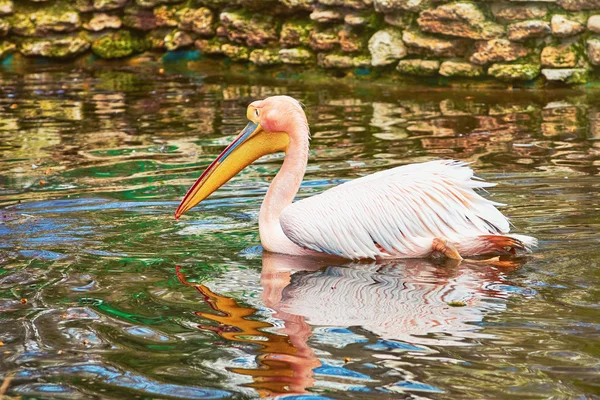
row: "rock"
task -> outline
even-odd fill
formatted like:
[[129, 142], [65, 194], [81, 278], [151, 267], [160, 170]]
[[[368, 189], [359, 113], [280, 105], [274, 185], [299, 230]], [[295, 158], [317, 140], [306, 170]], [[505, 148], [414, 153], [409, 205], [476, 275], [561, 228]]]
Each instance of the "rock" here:
[[125, 5], [129, 0], [93, 0], [93, 9], [97, 11], [105, 11], [119, 9], [124, 7]]
[[371, 65], [371, 60], [368, 56], [363, 56], [353, 57], [351, 56], [333, 53], [332, 54], [320, 53], [317, 57], [317, 62], [320, 67], [329, 69], [332, 68], [344, 69], [362, 67], [367, 67]]
[[409, 48], [409, 53], [416, 54], [420, 54], [446, 57], [463, 56], [466, 54], [470, 41], [465, 39], [443, 39], [423, 34], [418, 31], [412, 31], [406, 30], [403, 34], [402, 38], [404, 42]]
[[177, 27], [179, 23], [178, 16], [178, 10], [173, 7], [163, 5], [153, 9], [153, 13], [155, 18], [155, 22], [157, 27], [165, 27], [172, 28]]
[[331, 9], [322, 9], [316, 8], [310, 15], [310, 19], [316, 22], [321, 23], [330, 23], [340, 21], [344, 19], [343, 15], [340, 11]]
[[528, 49], [520, 44], [511, 42], [505, 39], [494, 39], [486, 42], [477, 42], [475, 45], [476, 51], [470, 57], [470, 62], [481, 65], [494, 62], [502, 62], [513, 61], [521, 57], [525, 57], [528, 53]]
[[0, 42], [0, 60], [4, 59], [7, 56], [13, 53], [16, 49], [16, 44], [5, 41], [1, 41], [3, 42]]
[[51, 33], [61, 33], [72, 32], [81, 27], [81, 21], [78, 13], [74, 11], [57, 12], [59, 11], [52, 9], [47, 11], [39, 11], [32, 14], [20, 13], [11, 16], [12, 33], [23, 36], [37, 36], [41, 37], [46, 36]]
[[167, 50], [171, 51], [175, 50], [192, 45], [194, 41], [190, 35], [186, 31], [176, 30], [166, 36], [164, 40], [164, 45]]
[[590, 62], [594, 65], [599, 66], [600, 64], [600, 38], [592, 38], [587, 40], [587, 54]]
[[281, 59], [279, 55], [279, 50], [273, 49], [255, 49], [250, 53], [249, 60], [253, 63], [260, 66], [273, 65], [282, 63]]
[[553, 35], [557, 37], [567, 37], [575, 35], [580, 33], [585, 30], [585, 26], [581, 23], [567, 19], [564, 15], [553, 15], [551, 22], [551, 30]]
[[593, 15], [589, 17], [587, 24], [587, 28], [591, 31], [596, 33], [600, 33], [600, 15]]
[[440, 67], [440, 62], [436, 60], [428, 60], [411, 59], [407, 60], [401, 60], [397, 66], [397, 70], [403, 74], [421, 76], [432, 76], [437, 74]]
[[288, 49], [282, 49], [279, 51], [279, 55], [283, 63], [288, 64], [306, 64], [312, 62], [314, 57], [312, 53], [308, 50], [300, 48], [292, 48]]
[[87, 23], [83, 24], [84, 29], [96, 32], [101, 31], [105, 29], [118, 29], [122, 27], [122, 23], [119, 17], [114, 15], [109, 15], [105, 13], [95, 13], [91, 19]]
[[[268, 10], [268, 14], [279, 14], [282, 12], [289, 12], [289, 8], [281, 5], [279, 0], [232, 0], [224, 2], [226, 6], [236, 5], [236, 4], [249, 11], [263, 11]], [[212, 0], [201, 0], [200, 3], [206, 3], [205, 5], [209, 6], [211, 1]], [[192, 6], [195, 2], [191, 2]], [[216, 0], [222, 2], [222, 0]]]
[[148, 43], [148, 50], [155, 50], [164, 51], [166, 50], [165, 43], [165, 31], [161, 29], [157, 29], [149, 32], [145, 35]]
[[312, 5], [317, 1], [315, 0], [280, 0], [281, 3], [285, 6], [289, 8], [303, 10], [310, 10], [312, 9]]
[[371, 55], [371, 64], [374, 66], [381, 66], [390, 64], [406, 56], [407, 50], [402, 39], [402, 33], [394, 28], [387, 28], [377, 32], [369, 39], [368, 48]]
[[310, 45], [312, 49], [322, 51], [328, 51], [334, 49], [335, 45], [339, 43], [339, 32], [335, 29], [327, 29], [320, 31], [315, 31], [311, 32], [310, 41]]
[[588, 71], [583, 68], [568, 68], [564, 69], [542, 69], [541, 72], [547, 80], [552, 81], [561, 81], [570, 84], [577, 84], [586, 83], [588, 79]]
[[532, 38], [538, 38], [546, 36], [551, 33], [551, 29], [549, 23], [545, 21], [541, 20], [530, 20], [528, 21], [520, 22], [512, 24], [507, 27], [507, 31], [509, 40], [514, 41], [523, 41]]
[[211, 40], [204, 39], [200, 39], [195, 42], [195, 46], [203, 53], [208, 54], [223, 54], [221, 48], [223, 44], [219, 39], [209, 39]]
[[73, 0], [73, 5], [77, 11], [82, 12], [89, 12], [98, 11], [94, 9], [93, 1], [91, 0], [75, 0], [74, 2]]
[[37, 35], [36, 27], [32, 20], [31, 15], [27, 14], [19, 13], [10, 17], [10, 25], [7, 24], [6, 26], [10, 26], [11, 33], [15, 35], [24, 36], [28, 37]]
[[353, 11], [344, 15], [344, 22], [348, 25], [353, 27], [357, 27], [370, 26], [372, 23], [373, 18], [371, 13]]
[[362, 37], [351, 31], [347, 29], [342, 29], [338, 34], [338, 36], [340, 47], [344, 52], [357, 52], [363, 50], [364, 46]]
[[184, 0], [135, 0], [137, 5], [141, 7], [150, 8], [151, 8], [164, 4], [169, 4], [180, 3]]
[[127, 27], [143, 31], [151, 31], [157, 27], [157, 19], [154, 14], [153, 10], [149, 9], [139, 8], [128, 8], [122, 21], [123, 25]]
[[483, 12], [471, 3], [454, 3], [442, 5], [434, 9], [429, 9], [422, 11], [417, 21], [420, 27], [423, 31], [467, 38], [476, 39], [483, 39], [487, 40], [499, 37], [504, 33], [504, 28], [500, 25], [486, 20]]
[[80, 54], [86, 51], [90, 48], [90, 42], [81, 36], [73, 36], [56, 39], [27, 39], [22, 42], [20, 48], [20, 52], [26, 56], [37, 56], [53, 58], [69, 58]]
[[493, 64], [488, 70], [488, 75], [492, 76], [500, 80], [507, 81], [522, 80], [526, 81], [535, 79], [540, 73], [540, 66], [535, 64]]
[[389, 25], [400, 28], [407, 28], [411, 25], [412, 21], [412, 15], [408, 13], [385, 13], [384, 16], [384, 21]]
[[245, 61], [249, 59], [250, 52], [248, 48], [242, 46], [226, 43], [221, 46], [221, 50], [223, 54], [229, 58], [234, 61]]
[[383, 13], [399, 11], [419, 12], [420, 11], [430, 4], [430, 2], [426, 0], [374, 0], [375, 10]]
[[214, 35], [215, 31], [213, 27], [214, 16], [211, 10], [205, 7], [201, 7], [197, 9], [192, 9], [186, 8], [179, 13], [179, 22], [178, 27], [183, 30], [192, 31], [201, 35], [208, 36]]
[[484, 72], [482, 67], [471, 64], [467, 62], [457, 61], [444, 61], [441, 65], [439, 70], [439, 74], [444, 76], [451, 77], [475, 77], [482, 76]]
[[501, 22], [509, 22], [532, 19], [543, 18], [547, 15], [547, 9], [545, 5], [535, 4], [518, 5], [507, 3], [492, 3], [491, 10], [495, 18]]
[[600, 0], [557, 0], [559, 5], [566, 10], [573, 11], [591, 10], [600, 9]]
[[272, 16], [267, 16], [257, 13], [249, 15], [241, 11], [228, 11], [221, 13], [219, 17], [222, 24], [225, 29], [228, 39], [233, 42], [244, 43], [251, 47], [263, 47], [270, 43], [278, 40], [279, 38], [275, 27], [275, 23]]
[[120, 31], [104, 36], [96, 40], [92, 44], [92, 52], [103, 59], [115, 59], [129, 56], [136, 53], [140, 53], [146, 50], [150, 47], [149, 41], [144, 38], [135, 35], [128, 31]]
[[44, 35], [50, 32], [58, 32], [56, 33], [70, 32], [74, 31], [81, 27], [81, 21], [78, 13], [74, 11], [67, 11], [60, 13], [43, 12], [41, 11], [33, 14], [34, 22], [36, 25], [36, 33]]
[[284, 22], [281, 29], [280, 42], [283, 47], [288, 48], [295, 47], [306, 43], [309, 41], [311, 34], [314, 30], [314, 25], [309, 21], [287, 21], [289, 22]]
[[318, 0], [318, 3], [322, 5], [330, 6], [347, 7], [355, 9], [364, 9], [371, 8], [373, 4], [373, 0]]
[[13, 13], [14, 7], [13, 1], [11, 0], [0, 0], [0, 16], [3, 15], [7, 15]]
[[6, 21], [1, 18], [0, 19], [0, 37], [6, 36], [8, 33], [10, 29], [10, 24]]
[[352, 26], [363, 26], [367, 24], [367, 18], [359, 14], [351, 13], [349, 14], [344, 15], [344, 22], [349, 25]]
[[562, 68], [575, 67], [577, 64], [577, 54], [573, 46], [569, 45], [561, 45], [557, 46], [548, 46], [543, 48], [541, 55], [541, 65], [547, 67]]

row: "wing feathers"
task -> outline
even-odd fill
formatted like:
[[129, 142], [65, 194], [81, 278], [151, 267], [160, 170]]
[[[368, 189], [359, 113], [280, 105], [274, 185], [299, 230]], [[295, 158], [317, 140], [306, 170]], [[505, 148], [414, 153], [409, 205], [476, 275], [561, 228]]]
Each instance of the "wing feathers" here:
[[476, 177], [466, 163], [441, 160], [403, 166], [380, 172], [345, 183], [318, 195], [297, 202], [285, 208], [280, 218], [283, 231], [297, 245], [314, 250], [354, 259], [382, 257], [392, 255], [400, 257], [418, 257], [431, 250], [431, 242], [434, 237], [443, 237], [456, 241], [474, 236], [506, 233], [510, 230], [508, 220], [494, 207], [499, 204], [482, 197], [473, 190], [495, 186]]

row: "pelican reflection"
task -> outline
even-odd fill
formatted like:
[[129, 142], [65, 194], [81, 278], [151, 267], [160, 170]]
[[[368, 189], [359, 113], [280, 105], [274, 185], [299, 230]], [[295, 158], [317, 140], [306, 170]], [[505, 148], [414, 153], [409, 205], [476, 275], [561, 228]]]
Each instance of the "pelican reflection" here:
[[195, 286], [217, 313], [197, 312], [197, 316], [220, 323], [218, 328], [210, 328], [222, 337], [235, 342], [253, 343], [258, 347], [257, 368], [229, 368], [232, 372], [252, 377], [253, 383], [248, 385], [257, 390], [262, 397], [306, 393], [315, 383], [313, 370], [322, 365], [311, 346], [324, 350], [314, 338], [309, 341], [314, 327], [358, 327], [370, 331], [379, 339], [405, 342], [412, 345], [427, 346], [467, 345], [473, 342], [468, 339], [486, 337], [482, 327], [474, 323], [480, 322], [490, 313], [503, 311], [505, 302], [485, 301], [491, 298], [506, 298], [505, 284], [498, 275], [519, 266], [516, 261], [497, 261], [495, 265], [468, 263], [457, 265], [439, 265], [427, 260], [402, 260], [385, 263], [348, 263], [343, 261], [291, 256], [264, 252], [262, 260], [261, 284], [262, 288], [262, 303], [274, 312], [272, 322], [256, 319], [256, 308], [246, 306], [203, 285]]

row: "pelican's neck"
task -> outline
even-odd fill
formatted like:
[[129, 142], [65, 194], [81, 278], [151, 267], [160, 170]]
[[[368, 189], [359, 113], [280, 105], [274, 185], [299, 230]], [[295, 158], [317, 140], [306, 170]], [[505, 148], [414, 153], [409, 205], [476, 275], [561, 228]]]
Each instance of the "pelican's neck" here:
[[272, 182], [267, 192], [261, 207], [259, 217], [259, 229], [262, 246], [268, 251], [289, 254], [305, 254], [304, 250], [292, 243], [283, 232], [280, 223], [280, 215], [285, 208], [292, 203], [301, 184], [307, 165], [309, 142], [308, 129], [305, 124], [299, 124], [298, 130], [307, 129], [301, 132], [289, 132], [290, 142], [281, 168]]

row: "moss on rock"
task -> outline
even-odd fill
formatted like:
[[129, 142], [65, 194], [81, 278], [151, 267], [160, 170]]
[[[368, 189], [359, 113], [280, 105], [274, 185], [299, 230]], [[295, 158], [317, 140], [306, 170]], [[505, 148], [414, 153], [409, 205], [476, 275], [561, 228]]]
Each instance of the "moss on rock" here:
[[90, 47], [90, 43], [89, 38], [85, 35], [81, 34], [77, 36], [72, 36], [55, 39], [27, 39], [21, 42], [20, 51], [24, 56], [38, 56], [52, 58], [67, 58], [75, 56], [87, 51]]
[[121, 20], [118, 16], [114, 15], [109, 15], [105, 13], [95, 13], [88, 21], [83, 24], [83, 28], [90, 31], [97, 32], [101, 31], [105, 29], [117, 29], [121, 28], [122, 24]]
[[488, 70], [488, 75], [492, 76], [500, 80], [507, 81], [513, 81], [517, 80], [524, 81], [532, 80], [539, 76], [540, 72], [540, 64], [493, 64]]
[[346, 69], [360, 67], [369, 67], [371, 64], [371, 57], [363, 55], [355, 57], [343, 54], [336, 53], [328, 54], [324, 53], [320, 53], [317, 57], [317, 61], [319, 66], [323, 68], [329, 69], [333, 68], [338, 69]]
[[333, 50], [339, 42], [339, 36], [340, 26], [311, 32], [310, 42], [310, 46], [313, 50], [322, 51], [326, 51]]
[[211, 10], [205, 7], [201, 7], [197, 9], [184, 8], [178, 12], [179, 22], [179, 28], [183, 30], [193, 31], [194, 32], [204, 36], [209, 36], [214, 34], [215, 30], [213, 26], [214, 22], [214, 16]]
[[195, 41], [195, 45], [202, 53], [209, 54], [223, 54], [221, 49], [223, 42], [217, 38], [211, 39], [203, 39]]
[[273, 65], [280, 64], [282, 63], [281, 59], [279, 55], [279, 49], [255, 49], [250, 53], [249, 60], [253, 63], [260, 66]]
[[16, 50], [16, 46], [15, 44], [10, 42], [9, 42], [4, 41], [0, 42], [0, 60], [4, 59], [7, 56], [11, 54]]
[[309, 50], [301, 48], [292, 48], [290, 49], [281, 49], [279, 53], [281, 59], [283, 63], [288, 64], [293, 64], [297, 65], [311, 63], [314, 59], [313, 53]]
[[0, 0], [0, 58], [15, 50], [25, 55], [64, 58], [79, 54], [91, 48], [101, 58], [122, 58], [149, 50], [175, 50], [195, 43], [202, 53], [224, 55], [235, 61], [249, 61], [256, 65], [288, 64], [317, 66], [327, 69], [355, 69], [360, 74], [389, 78], [395, 65], [399, 74], [422, 76], [442, 75], [472, 78], [483, 75], [484, 67], [494, 63], [487, 71], [488, 75], [507, 81], [536, 79], [543, 67], [545, 80], [579, 84], [598, 77], [597, 68], [600, 60], [600, 11], [599, 0], [552, 0], [553, 4], [540, 0], [496, 0], [485, 2], [470, 0], [22, 0]]
[[6, 15], [11, 14], [14, 10], [14, 4], [12, 0], [0, 0], [0, 15]]
[[181, 3], [185, 0], [135, 0], [138, 6], [150, 8], [166, 4], [172, 4]]
[[226, 43], [221, 46], [221, 50], [223, 54], [229, 58], [234, 61], [243, 61], [248, 60], [250, 55], [250, 51], [247, 47], [228, 43]]
[[578, 55], [574, 45], [561, 45], [559, 46], [548, 46], [543, 48], [541, 55], [541, 64], [546, 67], [563, 68], [575, 67], [577, 64]]
[[10, 28], [10, 24], [6, 21], [1, 18], [0, 19], [0, 37], [6, 36], [8, 33]]
[[227, 11], [221, 13], [219, 17], [225, 33], [230, 41], [240, 43], [244, 43], [251, 47], [263, 47], [267, 44], [278, 40], [279, 36], [277, 30], [277, 24], [272, 16], [257, 13], [253, 15], [243, 11]]
[[155, 19], [156, 26], [161, 27], [177, 27], [179, 23], [178, 12], [179, 10], [175, 7], [163, 5], [153, 9], [153, 12]]
[[439, 71], [440, 75], [451, 77], [477, 77], [482, 76], [484, 72], [482, 67], [471, 64], [467, 62], [459, 61], [444, 61], [441, 65]]
[[190, 34], [184, 31], [179, 30], [175, 30], [164, 37], [164, 45], [167, 50], [172, 51], [185, 47], [192, 45], [194, 41]]
[[19, 36], [24, 36], [28, 37], [35, 36], [36, 28], [33, 22], [29, 13], [21, 13], [10, 16], [6, 19], [10, 23], [11, 31], [12, 33]]
[[411, 59], [406, 60], [401, 60], [398, 64], [396, 69], [402, 74], [418, 76], [432, 76], [437, 74], [440, 67], [440, 62], [436, 60], [429, 60]]
[[281, 30], [280, 39], [281, 45], [286, 48], [296, 47], [305, 43], [309, 40], [311, 34], [315, 29], [314, 23], [309, 20], [294, 20], [283, 23]]
[[145, 38], [133, 34], [129, 31], [120, 31], [102, 37], [96, 40], [92, 44], [92, 52], [103, 59], [113, 59], [126, 57], [135, 53], [139, 53], [147, 50], [150, 46], [149, 41]]

